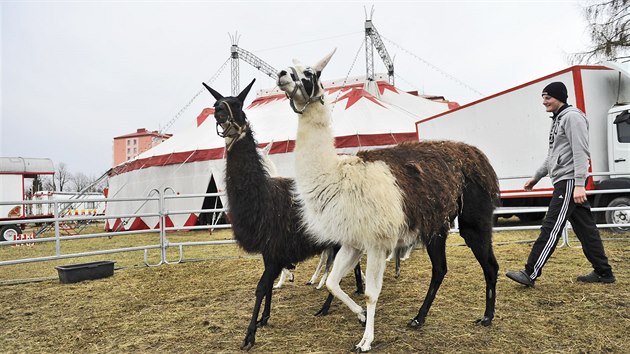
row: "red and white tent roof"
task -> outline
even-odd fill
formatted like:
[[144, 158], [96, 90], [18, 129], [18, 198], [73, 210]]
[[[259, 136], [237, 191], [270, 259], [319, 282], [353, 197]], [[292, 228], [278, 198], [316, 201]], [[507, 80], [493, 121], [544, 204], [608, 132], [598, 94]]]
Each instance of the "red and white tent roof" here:
[[[212, 175], [219, 191], [224, 190], [224, 140], [216, 134], [216, 127], [212, 108], [206, 108], [198, 116], [193, 125], [157, 146], [141, 154], [135, 159], [115, 167], [110, 174], [109, 198], [138, 197], [146, 196], [153, 189], [162, 190], [169, 187], [177, 194], [205, 193]], [[333, 129], [339, 153], [355, 153], [359, 150], [382, 147], [410, 140], [417, 140], [415, 121], [455, 108], [457, 104], [431, 101], [402, 91], [385, 81], [381, 75], [375, 82], [375, 90], [371, 93], [365, 89], [365, 80], [361, 78], [346, 80], [345, 84], [340, 81], [324, 82], [328, 99], [332, 106]], [[276, 90], [261, 90], [256, 98], [245, 111], [256, 138], [261, 146], [274, 142], [269, 156], [275, 164], [280, 175], [293, 177], [293, 152], [298, 120], [283, 92]], [[150, 213], [158, 207], [152, 203], [133, 202], [108, 204], [107, 213], [113, 216], [141, 212]], [[169, 210], [187, 210], [200, 209], [204, 198], [170, 199]], [[147, 217], [131, 220], [125, 225], [124, 229], [157, 228], [158, 217]], [[174, 215], [166, 223], [176, 227], [195, 225], [198, 214], [192, 213], [188, 215]], [[113, 218], [109, 226], [120, 225], [122, 218]]]

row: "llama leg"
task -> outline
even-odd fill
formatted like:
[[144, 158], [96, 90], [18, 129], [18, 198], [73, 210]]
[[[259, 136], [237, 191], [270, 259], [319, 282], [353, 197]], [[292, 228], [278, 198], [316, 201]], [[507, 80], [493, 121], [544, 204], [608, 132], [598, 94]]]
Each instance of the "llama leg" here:
[[445, 247], [447, 232], [441, 232], [440, 235], [432, 238], [426, 247], [432, 266], [432, 275], [429, 287], [423, 303], [416, 317], [408, 323], [408, 326], [415, 328], [422, 326], [424, 323], [427, 315], [434, 299], [447, 271], [447, 267], [445, 251]]
[[[241, 346], [241, 349], [248, 350], [255, 344], [255, 338], [257, 327], [257, 321], [263, 297], [267, 294], [267, 287], [271, 287], [273, 285], [273, 281], [278, 275], [281, 269], [274, 270], [274, 275], [270, 277], [270, 269], [267, 265], [259, 281], [255, 292], [256, 296], [255, 304], [245, 338]], [[268, 300], [270, 301], [271, 297], [269, 296]]]
[[328, 314], [332, 301], [334, 298], [334, 297], [330, 292], [327, 297], [327, 298], [322, 306], [322, 308], [314, 315], [317, 316], [325, 316]]
[[318, 290], [322, 288], [325, 284], [329, 273], [328, 274], [328, 270], [326, 270], [322, 276], [321, 280], [320, 281], [316, 287]]
[[406, 251], [403, 256], [402, 255], [401, 261], [407, 260], [411, 255], [412, 252], [415, 248], [415, 244], [413, 244], [411, 245], [406, 247]]
[[[354, 272], [356, 284], [356, 289], [355, 293], [360, 295], [364, 294], [364, 285], [363, 276], [361, 270], [360, 262], [358, 262], [354, 269]], [[322, 307], [314, 316], [323, 316], [327, 315], [331, 304], [334, 297], [330, 292]]]
[[374, 338], [374, 326], [376, 305], [381, 291], [384, 272], [386, 264], [386, 252], [376, 249], [370, 249], [367, 253], [366, 280], [366, 303], [367, 315], [366, 324], [363, 339], [354, 347], [362, 352], [368, 352], [371, 348], [371, 344]]
[[284, 268], [283, 267], [281, 274], [280, 273], [280, 278], [276, 285], [274, 285], [273, 289], [277, 289], [281, 288], [284, 284], [287, 278], [291, 273], [288, 269]]
[[325, 284], [331, 268], [337, 253], [339, 250], [339, 248], [334, 249], [329, 247], [328, 252], [329, 250], [327, 257], [325, 265], [325, 270], [319, 283], [316, 289], [321, 289]]
[[261, 319], [256, 323], [257, 327], [262, 327], [267, 324], [270, 317], [271, 306], [273, 290], [273, 280], [278, 276], [282, 269], [276, 266], [269, 266], [270, 271], [269, 274], [269, 281], [266, 283], [264, 288], [265, 292], [265, 304], [262, 315]]
[[361, 322], [365, 322], [365, 316], [362, 307], [357, 304], [343, 291], [339, 285], [341, 280], [359, 261], [362, 253], [360, 250], [347, 246], [342, 246], [335, 258], [332, 269], [326, 282], [326, 285], [331, 294], [342, 301], [353, 312], [358, 315], [358, 317]]
[[483, 318], [476, 320], [476, 323], [485, 326], [489, 326], [494, 316], [496, 299], [496, 285], [499, 266], [492, 249], [491, 238], [491, 230], [480, 231], [470, 228], [460, 223], [460, 233], [473, 252], [477, 260], [482, 267], [486, 284], [486, 306]]
[[459, 217], [460, 230], [460, 234], [471, 249], [483, 270], [486, 284], [486, 306], [483, 318], [476, 321], [476, 323], [485, 326], [489, 326], [494, 316], [496, 297], [496, 285], [499, 266], [494, 255], [492, 248], [492, 234], [493, 204], [491, 199], [483, 189], [474, 183], [469, 185], [464, 191], [464, 199], [462, 211]]
[[394, 251], [395, 255], [395, 278], [399, 278], [400, 274], [400, 269], [401, 255], [403, 250], [401, 247], [397, 247]]
[[322, 268], [323, 268], [325, 260], [328, 258], [328, 253], [331, 249], [326, 249], [321, 253], [319, 261], [314, 273], [311, 278], [311, 279], [305, 284], [310, 285], [314, 284], [317, 278], [318, 278]]
[[362, 275], [360, 262], [358, 262], [354, 269], [355, 280], [356, 284], [356, 289], [355, 294], [360, 294], [358, 295], [364, 294], [364, 288], [363, 275]]

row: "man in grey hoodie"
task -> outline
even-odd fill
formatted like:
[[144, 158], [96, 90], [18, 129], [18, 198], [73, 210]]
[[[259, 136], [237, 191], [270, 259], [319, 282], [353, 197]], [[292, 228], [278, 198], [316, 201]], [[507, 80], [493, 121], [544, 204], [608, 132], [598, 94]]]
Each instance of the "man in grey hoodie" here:
[[566, 221], [570, 221], [576, 234], [582, 245], [583, 252], [595, 270], [587, 275], [577, 277], [577, 282], [592, 282], [613, 283], [615, 279], [604, 250], [602, 242], [587, 200], [585, 187], [588, 174], [589, 157], [588, 124], [585, 114], [578, 109], [567, 104], [567, 88], [562, 82], [553, 82], [544, 88], [542, 92], [543, 104], [548, 112], [553, 113], [553, 119], [549, 135], [549, 147], [547, 158], [531, 179], [525, 183], [524, 190], [530, 190], [542, 178], [549, 175], [554, 187], [552, 198], [541, 228], [540, 235], [533, 245], [524, 270], [507, 272], [506, 277], [532, 288], [537, 277], [541, 276], [543, 267], [555, 249]]

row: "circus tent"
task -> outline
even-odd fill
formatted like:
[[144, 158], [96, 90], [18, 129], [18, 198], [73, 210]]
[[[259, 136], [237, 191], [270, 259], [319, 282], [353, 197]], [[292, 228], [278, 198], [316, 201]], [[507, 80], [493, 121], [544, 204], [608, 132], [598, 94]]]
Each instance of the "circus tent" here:
[[[154, 190], [181, 195], [220, 192], [225, 189], [224, 174], [225, 158], [224, 140], [216, 134], [216, 127], [212, 108], [206, 108], [197, 117], [193, 124], [159, 145], [141, 154], [137, 158], [117, 166], [110, 171], [108, 198], [146, 197]], [[376, 77], [376, 91], [367, 92], [364, 78], [324, 82], [328, 100], [332, 103], [333, 130], [336, 140], [336, 146], [339, 153], [352, 154], [361, 149], [370, 149], [384, 147], [408, 140], [416, 140], [415, 121], [458, 107], [455, 103], [432, 101], [400, 90], [387, 82], [385, 74]], [[293, 177], [293, 152], [298, 119], [292, 110], [283, 92], [275, 90], [260, 90], [257, 97], [245, 110], [259, 145], [264, 146], [271, 142], [270, 158], [275, 164], [281, 176]], [[121, 230], [158, 228], [159, 224], [157, 216], [123, 218], [118, 215], [155, 213], [158, 209], [156, 201], [133, 201], [124, 203], [114, 202], [108, 204], [106, 214], [113, 217], [107, 220], [107, 229]], [[194, 197], [182, 199], [168, 199], [166, 208], [170, 210], [189, 210], [189, 213], [168, 215], [166, 222], [167, 227], [191, 226], [209, 223], [209, 217], [197, 211], [228, 204], [224, 196], [219, 199], [208, 197]], [[209, 104], [215, 100], [209, 97]]]

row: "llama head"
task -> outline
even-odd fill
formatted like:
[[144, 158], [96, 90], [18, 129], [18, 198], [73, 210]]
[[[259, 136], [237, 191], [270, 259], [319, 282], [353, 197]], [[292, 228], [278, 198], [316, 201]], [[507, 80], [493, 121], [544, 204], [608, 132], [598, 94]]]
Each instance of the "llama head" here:
[[246, 116], [243, 111], [243, 107], [245, 99], [256, 79], [253, 79], [252, 82], [235, 97], [224, 97], [219, 93], [204, 83], [202, 83], [214, 97], [217, 100], [214, 105], [214, 115], [217, 127], [216, 128], [218, 135], [227, 139], [234, 139], [242, 136], [248, 125]]
[[328, 63], [336, 49], [312, 66], [308, 66], [301, 63], [295, 59], [293, 61], [293, 66], [279, 72], [277, 83], [280, 89], [285, 92], [290, 101], [291, 106], [296, 113], [301, 114], [310, 103], [320, 101], [323, 105], [324, 89], [320, 80], [321, 74], [324, 68]]

